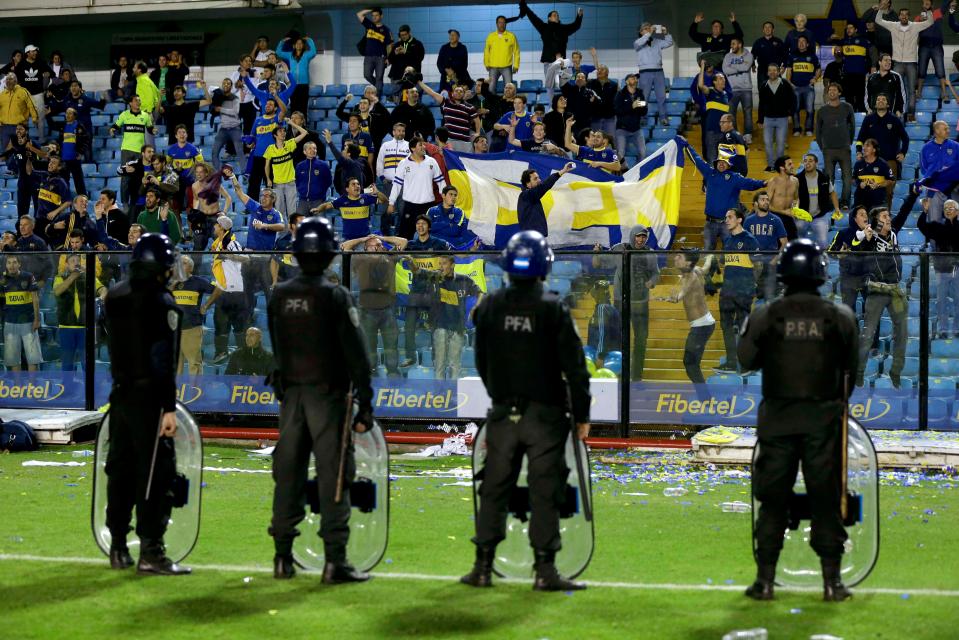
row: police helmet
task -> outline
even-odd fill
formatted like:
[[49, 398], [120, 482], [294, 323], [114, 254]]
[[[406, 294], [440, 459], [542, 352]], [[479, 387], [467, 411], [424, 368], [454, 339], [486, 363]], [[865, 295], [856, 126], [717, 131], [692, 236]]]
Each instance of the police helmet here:
[[326, 217], [320, 216], [313, 216], [304, 220], [299, 224], [292, 247], [294, 252], [297, 256], [315, 254], [331, 254], [336, 252], [337, 248], [332, 225]]
[[780, 257], [777, 274], [780, 281], [786, 284], [809, 284], [818, 286], [826, 282], [826, 256], [819, 246], [809, 239], [803, 238], [789, 241]]
[[544, 278], [550, 273], [554, 257], [553, 252], [544, 236], [536, 231], [528, 230], [516, 233], [511, 237], [501, 255], [500, 263], [503, 270], [514, 277], [537, 278]]
[[176, 253], [174, 245], [168, 237], [160, 233], [146, 233], [140, 237], [132, 251], [132, 262], [142, 265], [152, 265], [162, 270], [173, 268], [176, 263]]

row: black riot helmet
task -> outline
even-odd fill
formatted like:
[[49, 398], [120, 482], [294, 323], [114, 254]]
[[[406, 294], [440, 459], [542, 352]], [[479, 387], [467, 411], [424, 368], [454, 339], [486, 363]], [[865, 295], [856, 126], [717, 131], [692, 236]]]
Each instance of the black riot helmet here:
[[810, 239], [803, 238], [790, 241], [784, 249], [779, 261], [777, 273], [778, 279], [786, 286], [813, 288], [817, 287], [825, 282], [827, 278], [825, 253]]
[[172, 242], [166, 235], [159, 233], [148, 233], [141, 236], [133, 248], [130, 266], [131, 270], [131, 275], [134, 279], [147, 278], [151, 279], [157, 276], [163, 276], [172, 270], [174, 279], [181, 269], [181, 264], [178, 251]]
[[332, 225], [326, 217], [318, 216], [313, 216], [302, 221], [298, 226], [292, 247], [294, 255], [304, 272], [311, 275], [316, 275], [320, 273], [329, 265], [338, 247], [335, 238]]

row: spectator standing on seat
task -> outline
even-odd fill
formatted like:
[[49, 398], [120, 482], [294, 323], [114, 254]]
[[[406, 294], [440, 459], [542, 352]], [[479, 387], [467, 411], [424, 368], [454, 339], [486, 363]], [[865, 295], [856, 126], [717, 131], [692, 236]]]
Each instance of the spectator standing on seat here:
[[49, 152], [34, 145], [29, 137], [27, 124], [18, 124], [15, 128], [15, 136], [7, 142], [7, 147], [0, 155], [0, 159], [5, 159], [8, 163], [8, 168], [12, 169], [18, 178], [16, 197], [18, 217], [22, 217], [29, 214], [31, 201], [36, 212], [38, 207], [38, 197], [37, 182], [41, 175], [38, 171], [34, 172], [34, 165], [39, 159], [49, 157]]
[[487, 36], [484, 49], [483, 64], [487, 71], [492, 90], [495, 92], [499, 78], [503, 78], [505, 83], [512, 82], [513, 74], [518, 72], [520, 64], [520, 47], [516, 36], [511, 32], [506, 30], [507, 19], [504, 15], [496, 16], [496, 29]]
[[677, 252], [673, 262], [681, 274], [679, 284], [666, 300], [675, 303], [682, 302], [686, 318], [691, 326], [684, 347], [683, 362], [686, 373], [692, 383], [701, 384], [705, 382], [701, 367], [702, 358], [709, 340], [714, 332], [716, 322], [706, 305], [705, 280], [712, 267], [714, 256], [709, 255], [702, 267], [698, 266], [699, 254], [696, 249]]
[[921, 32], [932, 26], [935, 21], [932, 12], [927, 12], [923, 20], [911, 21], [909, 10], [905, 8], [900, 8], [898, 14], [898, 22], [887, 20], [881, 16], [877, 16], [875, 21], [877, 26], [889, 31], [892, 38], [892, 55], [894, 62], [894, 70], [902, 76], [906, 83], [907, 103], [906, 107], [907, 117], [910, 121], [915, 121], [916, 86], [918, 75], [919, 38]]
[[735, 12], [729, 12], [730, 22], [733, 28], [733, 34], [725, 34], [723, 21], [715, 20], [711, 22], [709, 35], [698, 32], [699, 23], [704, 19], [704, 12], [698, 12], [689, 28], [688, 33], [690, 39], [700, 46], [702, 55], [697, 55], [697, 62], [701, 61], [704, 57], [709, 59], [709, 63], [714, 67], [720, 67], [725, 54], [729, 51], [732, 37], [737, 37], [742, 41], [744, 34], [736, 18]]
[[51, 77], [51, 69], [39, 56], [39, 48], [31, 44], [24, 47], [24, 56], [16, 66], [14, 70], [17, 77], [18, 84], [30, 93], [34, 106], [34, 112], [39, 115], [35, 121], [40, 139], [44, 141], [46, 137], [45, 102], [45, 92]]
[[187, 142], [195, 143], [194, 129], [195, 121], [200, 108], [210, 105], [212, 101], [207, 85], [202, 81], [197, 81], [197, 87], [202, 89], [204, 97], [198, 101], [186, 101], [186, 88], [182, 85], [174, 86], [171, 91], [172, 99], [159, 107], [159, 111], [164, 117], [164, 121], [168, 130], [169, 146], [177, 143], [176, 134], [177, 127], [181, 126], [185, 127], [187, 134]]
[[952, 3], [948, 1], [944, 2], [941, 7], [933, 8], [934, 0], [921, 0], [922, 11], [914, 17], [914, 21], [921, 22], [931, 15], [934, 21], [933, 25], [919, 33], [918, 44], [918, 79], [917, 94], [921, 94], [921, 88], [924, 84], [928, 69], [929, 61], [933, 63], [934, 72], [939, 81], [943, 102], [948, 104], [950, 94], [959, 102], [959, 98], [946, 76], [944, 59], [942, 21]]
[[723, 248], [724, 253], [720, 259], [723, 266], [723, 284], [720, 292], [719, 305], [726, 357], [725, 362], [717, 368], [717, 371], [730, 373], [740, 371], [737, 351], [740, 332], [751, 310], [756, 293], [754, 256], [759, 249], [759, 244], [753, 236], [743, 228], [745, 215], [740, 207], [728, 210], [725, 219], [728, 234], [724, 241]]
[[76, 193], [86, 195], [87, 191], [83, 175], [82, 162], [85, 158], [83, 149], [88, 148], [88, 140], [91, 133], [78, 121], [76, 109], [68, 108], [65, 113], [65, 118], [61, 132], [60, 139], [61, 157], [64, 164], [66, 173], [72, 177]]
[[555, 10], [550, 11], [545, 22], [531, 9], [525, 0], [520, 0], [520, 16], [525, 16], [530, 22], [539, 34], [542, 41], [542, 49], [540, 61], [543, 65], [544, 76], [549, 65], [553, 63], [557, 58], [566, 58], [566, 52], [569, 37], [581, 28], [585, 10], [577, 8], [575, 20], [569, 24], [560, 22], [559, 12]]
[[869, 138], [862, 143], [859, 158], [853, 168], [857, 188], [855, 193], [854, 204], [858, 206], [864, 206], [870, 210], [886, 203], [888, 187], [895, 184], [895, 176], [888, 164], [878, 155], [879, 149], [879, 144], [875, 139]]
[[274, 144], [273, 130], [283, 125], [286, 113], [286, 105], [275, 93], [271, 99], [265, 100], [263, 114], [255, 119], [253, 124], [254, 146], [251, 154], [250, 169], [248, 184], [248, 192], [254, 199], [258, 199], [261, 185], [265, 178], [266, 164], [265, 154], [270, 145]]
[[290, 124], [296, 132], [296, 137], [290, 141], [286, 139], [287, 128], [280, 126], [273, 129], [274, 143], [264, 153], [264, 158], [266, 162], [265, 173], [267, 186], [273, 190], [276, 204], [280, 212], [288, 215], [297, 210], [297, 192], [295, 178], [295, 168], [293, 160], [293, 154], [297, 145], [307, 134], [306, 130], [291, 122]]
[[813, 154], [806, 154], [803, 159], [803, 170], [798, 176], [798, 206], [810, 214], [813, 221], [795, 220], [798, 236], [804, 238], [809, 232], [819, 247], [826, 247], [828, 238], [831, 214], [840, 210], [839, 202], [831, 178], [818, 168], [818, 158]]
[[[257, 117], [258, 111], [253, 94], [246, 85], [244, 79], [246, 75], [256, 76], [257, 71], [253, 66], [253, 58], [248, 53], [240, 57], [237, 69], [229, 76], [236, 94], [240, 101], [239, 116], [242, 121], [242, 132], [245, 136], [251, 132], [255, 118]], [[246, 165], [240, 165], [241, 171]]]
[[891, 111], [897, 118], [902, 118], [907, 103], [905, 82], [900, 74], [892, 70], [893, 63], [890, 54], [880, 54], [879, 70], [871, 74], [867, 80], [865, 98], [865, 104], [869, 113], [876, 109], [875, 103], [879, 95], [885, 95], [887, 99], [887, 110]]
[[767, 70], [767, 81], [759, 90], [759, 117], [764, 123], [763, 136], [767, 162], [766, 171], [770, 171], [776, 159], [784, 155], [786, 147], [786, 138], [788, 134], [789, 118], [795, 113], [796, 103], [796, 96], [791, 84], [780, 77], [778, 67], [771, 65]]
[[[121, 165], [126, 165], [140, 158], [147, 143], [146, 136], [147, 132], [157, 133], [152, 116], [148, 113], [142, 110], [142, 100], [137, 94], [130, 98], [127, 110], [120, 113], [109, 131], [111, 136], [121, 133], [120, 159]], [[135, 198], [139, 186], [132, 184], [130, 172], [125, 172], [124, 179], [121, 183], [121, 201], [130, 202], [131, 195]], [[151, 141], [149, 148], [153, 149]]]
[[313, 39], [307, 36], [294, 37], [288, 36], [279, 43], [276, 52], [279, 58], [286, 62], [290, 70], [290, 74], [296, 84], [290, 99], [289, 107], [291, 111], [297, 111], [306, 112], [308, 107], [310, 76], [309, 67], [312, 60], [318, 53]]
[[[797, 51], [789, 56], [785, 71], [785, 79], [792, 85], [796, 97], [796, 101], [793, 119], [793, 136], [803, 135], [813, 136], [813, 121], [815, 109], [815, 84], [820, 79], [822, 72], [818, 56], [809, 46], [808, 40], [803, 36], [798, 39]], [[800, 114], [804, 109], [806, 113], [805, 123], [801, 125]]]
[[10, 72], [5, 75], [3, 86], [0, 90], [0, 152], [6, 151], [9, 142], [16, 141], [16, 127], [21, 124], [28, 132], [28, 120], [39, 121], [40, 117], [29, 91], [18, 84], [17, 74]]
[[892, 42], [892, 37], [890, 31], [885, 29], [876, 27], [876, 18], [881, 17], [886, 20], [893, 21], [897, 20], [897, 13], [891, 8], [892, 0], [878, 0], [878, 4], [873, 4], [870, 8], [865, 11], [861, 17], [867, 28], [866, 35], [877, 49], [880, 54], [885, 53], [891, 55], [893, 51]]
[[448, 29], [449, 41], [441, 46], [437, 56], [436, 64], [441, 80], [440, 91], [450, 91], [455, 84], [472, 84], [472, 79], [468, 71], [468, 48], [461, 42], [460, 33], [457, 29]]
[[785, 40], [785, 44], [789, 53], [794, 53], [798, 51], [798, 40], [802, 37], [806, 38], [810, 49], [815, 53], [817, 45], [813, 32], [806, 28], [808, 21], [806, 14], [799, 13], [795, 15], [793, 20], [794, 28], [787, 33]]
[[244, 343], [243, 334], [250, 318], [250, 311], [244, 291], [244, 280], [241, 269], [248, 258], [243, 252], [243, 248], [236, 239], [232, 230], [233, 224], [229, 217], [221, 216], [214, 225], [214, 241], [210, 252], [214, 254], [212, 267], [213, 283], [220, 290], [219, 295], [215, 293], [202, 304], [200, 310], [201, 315], [205, 315], [215, 300], [216, 306], [214, 313], [214, 336], [215, 354], [212, 362], [217, 365], [226, 363], [229, 356], [228, 348], [230, 331], [234, 334], [235, 343], [238, 347]]
[[480, 135], [480, 119], [475, 107], [464, 99], [468, 87], [461, 85], [454, 86], [448, 97], [437, 93], [421, 81], [418, 86], [439, 104], [443, 120], [443, 126], [449, 131], [449, 139], [454, 151], [467, 153], [471, 151], [471, 142], [473, 135]]
[[383, 81], [388, 51], [387, 46], [393, 42], [391, 31], [382, 21], [382, 9], [377, 7], [370, 9], [364, 9], [356, 13], [357, 18], [365, 30], [365, 35], [361, 42], [364, 57], [363, 72], [365, 80], [375, 86], [378, 93], [382, 92]]
[[655, 93], [660, 124], [666, 125], [666, 80], [663, 68], [663, 51], [673, 46], [673, 40], [666, 27], [661, 25], [656, 25], [646, 22], [640, 26], [637, 39], [632, 43], [637, 56], [638, 75], [638, 83], [643, 95], [649, 98]]
[[241, 113], [242, 99], [234, 90], [233, 81], [229, 78], [224, 78], [219, 89], [215, 90], [211, 97], [212, 113], [219, 116], [219, 126], [213, 142], [212, 157], [213, 166], [218, 172], [222, 167], [222, 162], [220, 156], [221, 151], [228, 143], [232, 145], [235, 154], [236, 164], [242, 173], [246, 166], [246, 160], [245, 147], [242, 141], [244, 133], [244, 125]]
[[933, 266], [937, 279], [937, 287], [936, 313], [937, 323], [935, 338], [946, 339], [959, 337], [959, 320], [955, 320], [959, 312], [959, 275], [956, 270], [959, 265], [956, 255], [959, 251], [959, 204], [956, 200], [948, 199], [943, 206], [943, 219], [939, 222], [929, 222], [927, 216], [930, 201], [927, 197], [922, 204], [923, 210], [917, 222], [918, 228], [928, 241], [935, 243], [937, 254], [932, 257]]
[[857, 27], [853, 22], [846, 23], [845, 37], [842, 41], [843, 61], [843, 78], [842, 82], [843, 94], [856, 112], [861, 112], [865, 111], [864, 99], [866, 75], [870, 70], [870, 60], [869, 55], [870, 43], [868, 39], [858, 33]]
[[46, 177], [35, 183], [38, 190], [38, 194], [35, 206], [37, 225], [37, 234], [48, 239], [48, 226], [63, 212], [71, 206], [70, 190], [66, 182], [60, 175], [61, 161], [59, 157], [51, 154], [48, 158], [48, 169]]
[[[151, 117], [152, 121], [156, 123], [157, 115], [157, 107], [159, 106], [162, 96], [157, 86], [149, 76], [147, 72], [146, 62], [140, 61], [134, 65], [134, 75], [136, 79], [136, 94], [140, 99], [140, 105], [143, 112]], [[153, 145], [155, 132], [147, 130], [147, 134], [149, 134], [146, 141]]]
[[754, 57], [757, 71], [757, 86], [761, 86], [766, 80], [766, 73], [769, 65], [774, 64], [781, 67], [787, 64], [791, 51], [786, 45], [783, 40], [774, 35], [775, 27], [771, 21], [765, 21], [762, 26], [762, 36], [753, 43], [750, 51]]
[[631, 73], [625, 78], [625, 86], [616, 94], [615, 101], [616, 122], [615, 133], [616, 148], [617, 156], [621, 159], [625, 159], [629, 140], [633, 141], [636, 148], [637, 162], [641, 162], [645, 158], [646, 154], [643, 123], [648, 111], [647, 101], [643, 90], [639, 88], [637, 74]]
[[389, 204], [386, 214], [392, 216], [397, 209], [397, 205], [401, 191], [403, 200], [396, 235], [406, 238], [412, 238], [417, 217], [426, 213], [436, 201], [434, 194], [434, 186], [441, 191], [447, 185], [437, 161], [425, 155], [425, 142], [420, 138], [415, 138], [410, 141], [410, 156], [400, 162], [397, 167], [389, 197]]
[[753, 128], [752, 111], [753, 102], [752, 71], [754, 60], [752, 53], [744, 49], [742, 39], [734, 37], [732, 38], [729, 52], [725, 55], [722, 66], [723, 72], [732, 91], [733, 96], [729, 103], [729, 112], [736, 121], [738, 108], [742, 107], [744, 123], [743, 130], [747, 140], [751, 141]]
[[4, 364], [8, 370], [16, 372], [21, 371], [22, 358], [26, 360], [29, 371], [37, 371], [39, 364], [43, 361], [38, 332], [40, 325], [40, 311], [39, 306], [40, 292], [34, 275], [29, 272], [21, 270], [21, 261], [18, 255], [8, 253], [5, 258], [5, 271], [0, 277], [0, 293], [3, 297]]
[[175, 136], [176, 142], [167, 149], [166, 154], [167, 163], [178, 176], [178, 189], [176, 195], [170, 199], [174, 209], [178, 213], [189, 208], [190, 200], [192, 200], [192, 194], [188, 195], [194, 179], [194, 169], [197, 163], [204, 161], [201, 150], [193, 144], [187, 141], [188, 134], [186, 126], [181, 124], [176, 126]]
[[171, 288], [171, 292], [177, 305], [183, 313], [182, 320], [177, 372], [182, 374], [184, 361], [187, 363], [189, 375], [196, 376], [203, 374], [202, 348], [204, 315], [200, 312], [203, 295], [210, 295], [212, 303], [222, 290], [211, 284], [210, 279], [194, 275], [194, 262], [190, 256], [181, 256], [184, 278], [183, 282], [176, 282]]
[[847, 102], [841, 102], [840, 97], [844, 90], [836, 83], [831, 83], [826, 90], [826, 103], [816, 111], [815, 122], [816, 140], [824, 156], [824, 169], [827, 175], [834, 175], [836, 164], [840, 167], [843, 185], [839, 204], [844, 208], [849, 205], [852, 180], [852, 168], [850, 148], [855, 136], [855, 121], [853, 107]]
[[[949, 125], [944, 121], [938, 120], [933, 123], [933, 138], [924, 144], [920, 156], [920, 178], [925, 179], [954, 165], [959, 163], [959, 142], [949, 138], [950, 132]], [[943, 204], [950, 194], [937, 191], [927, 190], [925, 196], [931, 198], [928, 215], [930, 221], [939, 222], [942, 218], [942, 212]]]
[[412, 36], [410, 25], [404, 24], [397, 30], [398, 40], [387, 47], [388, 54], [387, 59], [390, 65], [390, 69], [388, 75], [392, 82], [398, 85], [411, 67], [415, 74], [422, 75], [422, 65], [425, 54], [425, 48], [422, 42]]
[[111, 101], [122, 100], [127, 101], [131, 94], [131, 87], [134, 82], [133, 74], [127, 57], [120, 55], [111, 73], [110, 89], [108, 94]]
[[704, 250], [711, 251], [716, 249], [717, 240], [725, 240], [729, 233], [725, 221], [726, 211], [738, 206], [741, 192], [760, 189], [766, 186], [766, 182], [743, 177], [734, 171], [730, 171], [731, 165], [726, 157], [721, 156], [711, 166], [690, 147], [687, 148], [704, 180], [706, 188], [705, 213], [706, 218], [703, 230]]

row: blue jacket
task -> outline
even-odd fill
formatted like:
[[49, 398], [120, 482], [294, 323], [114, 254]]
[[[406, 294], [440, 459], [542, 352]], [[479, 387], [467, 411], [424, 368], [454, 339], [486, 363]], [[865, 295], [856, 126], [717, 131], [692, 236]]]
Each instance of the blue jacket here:
[[311, 159], [305, 159], [295, 166], [295, 183], [299, 198], [303, 200], [325, 200], [332, 183], [332, 174], [328, 163], [318, 158]]
[[721, 172], [709, 166], [706, 161], [689, 145], [688, 150], [696, 164], [697, 168], [704, 177], [706, 185], [706, 192], [705, 213], [708, 218], [715, 219], [724, 219], [727, 210], [739, 207], [740, 203], [740, 192], [744, 190], [749, 191], [757, 190], [766, 186], [763, 181], [747, 178], [732, 170]]
[[277, 56], [286, 62], [290, 70], [289, 76], [291, 79], [291, 84], [309, 84], [310, 79], [309, 74], [309, 66], [312, 59], [316, 56], [317, 52], [314, 42], [312, 38], [303, 38], [306, 44], [306, 48], [298, 61], [293, 54], [293, 43], [288, 40], [281, 41], [276, 51]]
[[[256, 102], [259, 106], [260, 112], [264, 112], [266, 102], [273, 97], [268, 91], [259, 89], [254, 85], [249, 76], [245, 77], [245, 84], [254, 97]], [[279, 92], [278, 95], [283, 102], [288, 113], [290, 105], [289, 100], [294, 90], [297, 85], [297, 81], [293, 75], [290, 75], [290, 86]], [[277, 112], [279, 112], [279, 105], [277, 105]]]
[[431, 220], [431, 234], [448, 242], [458, 249], [475, 241], [476, 235], [466, 227], [468, 222], [462, 209], [455, 206], [448, 210], [441, 204], [429, 209], [427, 213]]
[[920, 171], [923, 178], [928, 177], [932, 174], [953, 165], [959, 163], [959, 143], [951, 139], [946, 139], [941, 145], [933, 139], [923, 145], [920, 157]]

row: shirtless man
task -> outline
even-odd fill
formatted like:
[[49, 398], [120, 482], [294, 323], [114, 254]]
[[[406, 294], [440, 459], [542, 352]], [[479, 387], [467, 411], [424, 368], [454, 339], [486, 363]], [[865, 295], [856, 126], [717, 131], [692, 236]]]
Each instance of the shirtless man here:
[[792, 210], [798, 204], [798, 192], [799, 184], [798, 179], [794, 174], [794, 165], [792, 159], [787, 157], [779, 157], [774, 164], [774, 169], [777, 175], [768, 180], [767, 187], [770, 201], [769, 210], [779, 215], [785, 228], [788, 241], [798, 237], [795, 221]]
[[[209, 163], [201, 162], [194, 167], [195, 181], [192, 185], [194, 209], [187, 215], [193, 233], [194, 251], [204, 251], [212, 234], [213, 226], [219, 216], [230, 209], [232, 198], [221, 184], [218, 191], [213, 188], [215, 175], [214, 169]], [[224, 205], [220, 207], [220, 198], [221, 194], [225, 200]]]
[[701, 364], [706, 346], [714, 331], [716, 322], [709, 310], [706, 302], [705, 281], [709, 274], [714, 260], [713, 254], [707, 257], [703, 266], [697, 266], [699, 255], [698, 249], [675, 253], [675, 265], [681, 273], [681, 280], [668, 297], [658, 297], [654, 299], [675, 303], [682, 302], [690, 328], [684, 348], [683, 363], [690, 381], [696, 384], [701, 384], [705, 382], [701, 368]]

